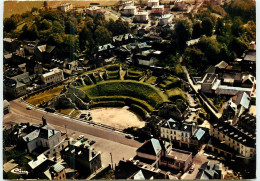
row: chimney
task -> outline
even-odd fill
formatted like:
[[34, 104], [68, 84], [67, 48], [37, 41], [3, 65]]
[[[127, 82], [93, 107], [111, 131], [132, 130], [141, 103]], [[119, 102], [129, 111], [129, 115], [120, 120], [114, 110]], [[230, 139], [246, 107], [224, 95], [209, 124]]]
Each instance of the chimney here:
[[42, 118], [42, 126], [48, 125], [47, 124], [47, 122], [45, 117], [43, 115]]

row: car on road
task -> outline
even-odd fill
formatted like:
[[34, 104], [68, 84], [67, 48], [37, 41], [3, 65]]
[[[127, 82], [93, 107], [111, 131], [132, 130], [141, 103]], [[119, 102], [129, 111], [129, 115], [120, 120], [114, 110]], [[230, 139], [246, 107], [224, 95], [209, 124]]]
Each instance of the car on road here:
[[84, 135], [79, 135], [81, 136], [78, 136], [77, 140], [83, 139], [84, 137]]
[[81, 113], [80, 118], [86, 118], [86, 114], [82, 114]]
[[50, 108], [46, 107], [48, 108], [45, 108], [46, 113], [47, 112], [54, 113], [56, 111], [54, 109]]
[[212, 155], [207, 156], [208, 159], [215, 159], [216, 157]]
[[135, 138], [131, 135], [129, 134], [128, 134], [126, 134], [125, 137], [129, 139]]
[[189, 173], [192, 173], [194, 170], [194, 166], [192, 165], [189, 170]]
[[94, 140], [90, 140], [92, 141], [88, 144], [92, 145], [96, 143], [96, 141]]
[[33, 109], [29, 106], [25, 108], [28, 110], [30, 110]]

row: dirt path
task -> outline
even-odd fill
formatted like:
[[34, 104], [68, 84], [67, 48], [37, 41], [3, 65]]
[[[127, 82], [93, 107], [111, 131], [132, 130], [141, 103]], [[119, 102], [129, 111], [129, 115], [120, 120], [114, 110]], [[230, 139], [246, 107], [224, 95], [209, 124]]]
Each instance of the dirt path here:
[[86, 114], [89, 112], [91, 112], [92, 118], [93, 121], [99, 123], [114, 127], [118, 129], [124, 129], [130, 127], [136, 127], [140, 128], [145, 126], [145, 122], [141, 120], [138, 116], [128, 110], [129, 107], [126, 106], [122, 108], [99, 108], [91, 110], [81, 110], [81, 113], [85, 113]]

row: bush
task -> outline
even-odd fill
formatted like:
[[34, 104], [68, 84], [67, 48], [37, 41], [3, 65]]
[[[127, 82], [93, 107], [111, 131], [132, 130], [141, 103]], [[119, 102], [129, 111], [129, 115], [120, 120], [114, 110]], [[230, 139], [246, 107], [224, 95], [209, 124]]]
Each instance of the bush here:
[[119, 70], [119, 66], [115, 65], [114, 66], [110, 66], [106, 69], [109, 71], [118, 71]]
[[144, 119], [146, 118], [147, 112], [146, 110], [139, 106], [135, 104], [131, 104], [130, 106], [130, 110], [131, 110], [136, 113]]

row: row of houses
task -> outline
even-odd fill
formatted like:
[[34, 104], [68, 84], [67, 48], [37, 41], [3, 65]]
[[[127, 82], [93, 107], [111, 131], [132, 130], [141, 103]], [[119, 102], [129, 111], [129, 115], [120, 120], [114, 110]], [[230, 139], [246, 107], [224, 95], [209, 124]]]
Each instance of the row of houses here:
[[[36, 125], [30, 125], [30, 123], [23, 123], [14, 125], [9, 129], [4, 130], [4, 134], [9, 138], [4, 137], [5, 141], [11, 141], [15, 144], [23, 145], [29, 155], [34, 155], [35, 159], [28, 161], [29, 170], [27, 170], [28, 174], [22, 178], [26, 179], [37, 179], [62, 180], [74, 178], [76, 175], [80, 174], [86, 176], [93, 173], [102, 167], [101, 156], [101, 152], [96, 151], [93, 147], [84, 143], [80, 141], [73, 141], [69, 140], [65, 141], [61, 135], [61, 131], [54, 129], [52, 126], [48, 125], [46, 120], [43, 116], [42, 120], [42, 124]], [[4, 174], [6, 174], [11, 170], [5, 170]]]

